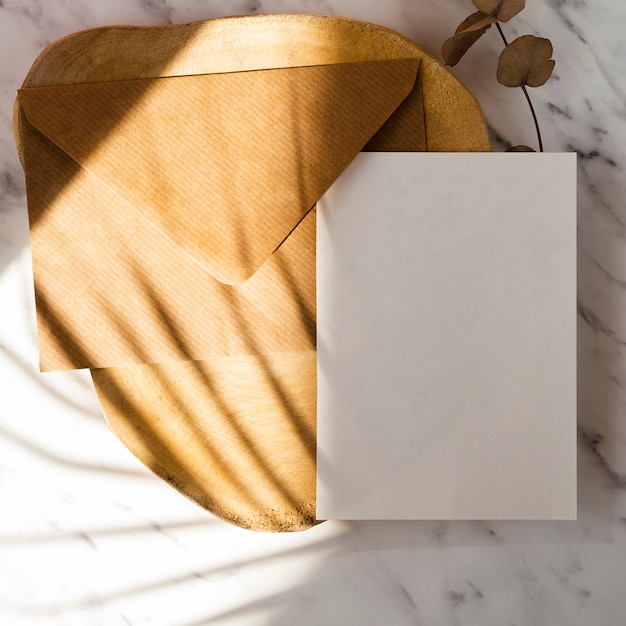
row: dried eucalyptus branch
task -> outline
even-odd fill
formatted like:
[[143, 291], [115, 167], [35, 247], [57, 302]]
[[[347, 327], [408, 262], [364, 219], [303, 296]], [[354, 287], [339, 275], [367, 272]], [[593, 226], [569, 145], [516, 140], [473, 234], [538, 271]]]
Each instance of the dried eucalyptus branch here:
[[[466, 18], [456, 30], [454, 35], [446, 40], [442, 47], [442, 54], [447, 65], [454, 66], [469, 49], [494, 23], [505, 45], [498, 59], [497, 80], [503, 85], [510, 87], [521, 87], [531, 111], [538, 139], [539, 149], [543, 153], [543, 143], [537, 117], [527, 87], [535, 87], [543, 85], [550, 77], [554, 68], [555, 61], [551, 59], [553, 48], [550, 40], [532, 35], [523, 35], [508, 43], [500, 25], [501, 21], [505, 23], [525, 8], [525, 0], [471, 0], [478, 10]], [[535, 151], [524, 145], [509, 148], [509, 151]]]

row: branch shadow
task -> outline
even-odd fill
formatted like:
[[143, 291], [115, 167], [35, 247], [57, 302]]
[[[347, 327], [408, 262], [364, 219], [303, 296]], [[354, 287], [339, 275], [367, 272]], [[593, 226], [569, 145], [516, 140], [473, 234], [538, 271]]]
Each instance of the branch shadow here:
[[[159, 243], [154, 232], [139, 220], [117, 229], [119, 258], [107, 259], [101, 272], [114, 274], [115, 280], [130, 280], [136, 289], [132, 299], [142, 306], [116, 301], [115, 293], [98, 292], [97, 279], [90, 278], [71, 293], [68, 301], [53, 296], [37, 277], [38, 267], [50, 262], [64, 272], [73, 264], [54, 259], [38, 259], [34, 246], [37, 308], [40, 334], [54, 344], [55, 358], [73, 367], [90, 365], [98, 393], [111, 428], [150, 469], [200, 505], [239, 525], [278, 530], [302, 529], [315, 525], [315, 378], [313, 352], [315, 348], [315, 213], [309, 205], [311, 189], [302, 160], [308, 141], [336, 146], [335, 108], [346, 106], [333, 97], [341, 85], [326, 84], [328, 98], [321, 94], [316, 131], [304, 136], [299, 124], [301, 103], [295, 97], [288, 98], [294, 124], [291, 150], [298, 163], [295, 193], [304, 216], [273, 254], [241, 288], [216, 282], [178, 254], [171, 269], [145, 263]], [[23, 151], [29, 191], [39, 201], [30, 207], [31, 230], [36, 234], [50, 225], [57, 211], [65, 214], [57, 201], [70, 189], [76, 193], [76, 207], [89, 200], [89, 177], [78, 165], [41, 133], [18, 111], [18, 125], [24, 142]], [[99, 367], [97, 351], [89, 342], [92, 326], [89, 321], [79, 333], [65, 317], [79, 305], [78, 293], [82, 302], [95, 302], [95, 323], [107, 324], [108, 343], [120, 346], [119, 354], [129, 354], [142, 366]], [[385, 149], [401, 140], [403, 149], [422, 143], [423, 123], [414, 129], [414, 119], [424, 120], [419, 84], [413, 96], [377, 135], [368, 149]], [[97, 119], [97, 127], [83, 142], [81, 160], [98, 151], [151, 90], [146, 81]], [[221, 376], [224, 357], [249, 366], [247, 382], [272, 410], [264, 413], [257, 406], [230, 393], [229, 387], [243, 388], [235, 378]], [[27, 116], [37, 110], [37, 123], [47, 127], [46, 109], [34, 109], [34, 103], [50, 94], [36, 89], [19, 93]], [[153, 150], [149, 181], [162, 196], [169, 196], [167, 187], [157, 185], [163, 156]], [[86, 236], [97, 230], [96, 241], [105, 240], [106, 219], [93, 225], [84, 208]], [[156, 335], [163, 348], [162, 355], [178, 364], [156, 364], [150, 346]], [[49, 154], [50, 169], [33, 173], [38, 152]], [[228, 491], [221, 506], [211, 492], [215, 479]], [[64, 219], [76, 220], [81, 209], [74, 209], [51, 231], [64, 238]], [[75, 133], [70, 120], [61, 120], [63, 135]], [[193, 27], [179, 43], [182, 51], [193, 39]], [[245, 223], [234, 229], [243, 234], [237, 245], [246, 248]], [[298, 237], [305, 242], [306, 253], [292, 250]], [[154, 323], [147, 337], [142, 325], [150, 317]], [[180, 376], [189, 377], [201, 391], [193, 391]], [[235, 514], [240, 505], [257, 521]], [[91, 67], [79, 71], [84, 82], [89, 82]], [[199, 290], [183, 294], [175, 283]], [[204, 336], [205, 343], [199, 348], [192, 338]], [[155, 266], [167, 273], [165, 278], [155, 275]], [[168, 416], [167, 427], [162, 422], [160, 410]], [[184, 317], [195, 315], [195, 328]], [[332, 182], [326, 169], [320, 164], [328, 183]], [[349, 159], [344, 145], [340, 159]], [[209, 358], [198, 359], [205, 347]], [[361, 126], [357, 135], [367, 141]], [[264, 134], [271, 136], [273, 128], [267, 127]], [[62, 92], [53, 87], [55, 99]], [[37, 84], [31, 75], [30, 88]]]
[[78, 531], [69, 531], [49, 533], [38, 533], [17, 536], [6, 534], [0, 534], [0, 545], [14, 547], [19, 546], [44, 545], [79, 540], [118, 537], [126, 535], [137, 535], [156, 532], [165, 533], [172, 531], [199, 528], [207, 528], [217, 523], [216, 519], [209, 518], [200, 520], [184, 520], [159, 524], [153, 523], [142, 525], [136, 525], [109, 527], [88, 528]]
[[33, 442], [22, 436], [0, 425], [0, 437], [47, 461], [70, 468], [83, 471], [89, 471], [102, 472], [114, 475], [143, 478], [149, 478], [149, 475], [142, 471], [120, 468], [113, 466], [102, 464], [92, 464], [71, 459], [66, 456], [62, 456], [55, 453], [52, 449], [46, 448]]
[[[173, 577], [179, 585], [201, 579], [207, 580], [229, 571], [244, 567], [264, 566], [272, 561], [292, 559], [314, 554], [320, 551], [339, 551], [341, 535], [327, 539], [318, 540], [304, 546], [282, 550], [268, 555], [230, 561], [222, 565], [196, 569], [170, 577], [155, 580], [131, 587], [126, 587], [100, 595], [99, 601], [108, 602], [153, 592], [158, 592], [171, 586]], [[57, 613], [59, 608], [57, 604], [37, 604], [17, 602], [9, 598], [0, 596], [0, 605], [11, 610], [24, 615], [43, 616]], [[94, 532], [60, 535], [58, 541], [69, 539], [84, 540], [85, 533], [90, 537], [99, 537], [114, 536], [120, 533], [130, 532], [155, 532], [153, 526], [136, 529], [108, 529]], [[93, 606], [93, 595], [84, 595], [64, 604], [63, 609], [70, 611], [85, 609]], [[183, 522], [178, 524], [165, 524], [157, 531], [195, 526], [206, 526], [208, 522], [189, 523]], [[244, 613], [250, 609], [245, 604], [239, 612]], [[30, 539], [23, 543], [31, 543]]]
[[44, 391], [51, 397], [61, 402], [70, 408], [80, 411], [83, 416], [100, 421], [102, 418], [101, 413], [86, 409], [84, 403], [79, 403], [67, 394], [62, 392], [59, 388], [52, 384], [28, 362], [11, 349], [4, 347], [4, 354], [15, 368], [28, 378], [31, 382]]

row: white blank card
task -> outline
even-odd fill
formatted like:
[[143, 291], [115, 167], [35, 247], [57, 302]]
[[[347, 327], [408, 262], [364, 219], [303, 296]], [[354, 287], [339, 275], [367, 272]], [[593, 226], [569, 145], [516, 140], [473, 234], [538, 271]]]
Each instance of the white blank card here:
[[574, 519], [576, 515], [576, 163], [575, 154], [483, 153], [360, 153], [317, 205], [317, 325], [318, 371], [317, 514], [319, 519]]

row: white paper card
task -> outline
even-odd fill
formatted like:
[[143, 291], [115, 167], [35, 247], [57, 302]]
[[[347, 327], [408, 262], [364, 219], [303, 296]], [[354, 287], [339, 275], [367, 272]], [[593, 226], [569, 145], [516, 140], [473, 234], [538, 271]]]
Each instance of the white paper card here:
[[319, 201], [317, 219], [317, 332], [318, 366], [317, 514], [320, 519], [576, 519], [576, 162], [574, 154], [483, 153], [361, 153]]

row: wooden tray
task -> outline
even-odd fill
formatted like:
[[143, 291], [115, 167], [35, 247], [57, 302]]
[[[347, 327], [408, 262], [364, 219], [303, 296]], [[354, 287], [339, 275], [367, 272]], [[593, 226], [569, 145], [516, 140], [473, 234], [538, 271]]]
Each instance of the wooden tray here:
[[[315, 524], [316, 436], [316, 353], [306, 352], [112, 368], [92, 370], [93, 381], [109, 425], [131, 452], [156, 474], [192, 500], [227, 521], [251, 529], [269, 531], [303, 530]], [[384, 59], [402, 57], [420, 57], [428, 148], [432, 151], [490, 151], [487, 128], [478, 103], [450, 72], [417, 45], [389, 29], [345, 18], [301, 15], [268, 15], [227, 18], [174, 26], [142, 27], [116, 26], [83, 31], [52, 44], [38, 58], [24, 81], [26, 87], [158, 77]], [[19, 150], [19, 111], [16, 107], [14, 126]]]

